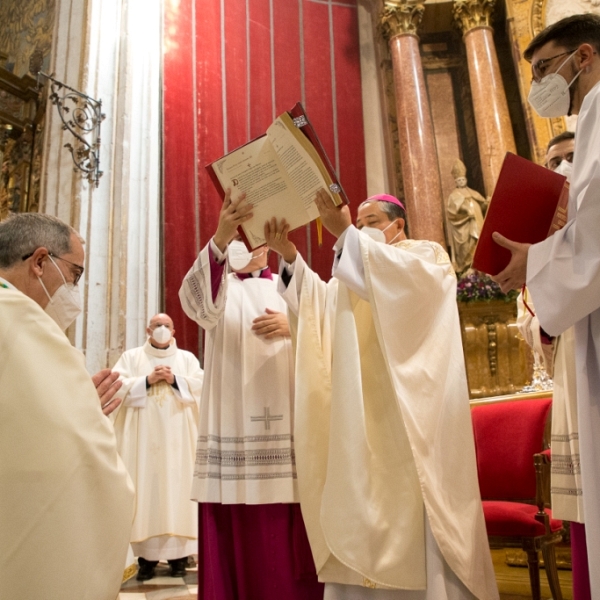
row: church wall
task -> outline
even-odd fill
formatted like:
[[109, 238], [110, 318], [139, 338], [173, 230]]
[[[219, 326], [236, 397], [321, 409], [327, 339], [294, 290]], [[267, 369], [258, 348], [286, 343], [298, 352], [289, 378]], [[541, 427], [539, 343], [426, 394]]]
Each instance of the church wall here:
[[[366, 197], [366, 186], [358, 15], [356, 0], [339, 0], [333, 3], [310, 0], [271, 2], [267, 0], [182, 0], [166, 4], [165, 21], [164, 87], [165, 267], [166, 310], [175, 318], [180, 344], [191, 351], [199, 351], [198, 328], [182, 314], [177, 293], [185, 274], [216, 228], [221, 201], [204, 167], [229, 151], [263, 133], [277, 115], [301, 100], [354, 207]], [[325, 232], [322, 248], [317, 245], [315, 224], [292, 234], [300, 251], [325, 279], [330, 275], [333, 239]]]
[[[40, 210], [62, 217], [80, 230], [86, 239], [85, 311], [68, 335], [86, 354], [90, 371], [113, 364], [123, 349], [140, 344], [147, 318], [161, 307], [161, 292], [166, 296], [168, 309], [179, 310], [176, 294], [183, 275], [215, 226], [218, 207], [215, 193], [204, 177], [204, 165], [220, 155], [214, 148], [229, 149], [261, 131], [278, 111], [288, 108], [297, 98], [303, 100], [355, 205], [368, 193], [384, 189], [402, 196], [399, 162], [393, 146], [394, 120], [384, 89], [390, 89], [376, 32], [376, 0], [350, 0], [330, 4], [306, 0], [285, 2], [212, 0], [165, 0], [165, 78], [171, 73], [164, 91], [165, 154], [174, 128], [179, 136], [170, 148], [171, 160], [165, 155], [165, 227], [168, 245], [160, 252], [160, 120], [161, 12], [163, 2], [137, 0], [2, 0], [0, 7], [0, 51], [8, 53], [7, 65], [20, 77], [34, 64], [70, 85], [102, 100], [106, 118], [102, 126], [102, 178], [96, 190], [74, 172], [71, 157], [63, 146], [70, 140], [51, 105], [46, 112], [48, 135], [38, 137], [44, 157]], [[526, 103], [530, 73], [520, 54], [536, 29], [574, 12], [600, 12], [597, 0], [505, 0], [511, 48], [517, 67], [520, 97], [534, 159], [538, 161], [549, 136], [565, 127], [564, 121], [543, 120], [531, 115]], [[318, 249], [313, 230], [302, 235], [298, 245], [327, 277], [331, 258], [329, 239]], [[451, 114], [435, 121], [443, 156], [454, 146]], [[197, 350], [197, 329], [187, 321], [186, 345]], [[257, 67], [251, 80], [244, 69], [247, 47]], [[428, 88], [437, 89], [445, 76], [428, 70]], [[243, 16], [246, 5], [259, 12], [251, 28]], [[459, 139], [472, 138], [457, 112]], [[228, 125], [218, 111], [226, 98]], [[227, 53], [226, 69], [219, 61], [222, 51]], [[162, 267], [167, 286], [161, 285], [158, 272]], [[221, 14], [233, 17], [221, 28]], [[476, 172], [470, 167], [469, 180], [477, 181]], [[221, 33], [227, 33], [228, 44], [224, 46]], [[240, 44], [232, 43], [232, 36], [239, 36]], [[461, 82], [454, 81], [455, 96]], [[227, 76], [225, 92], [221, 75]]]
[[58, 80], [102, 102], [102, 110], [106, 117], [102, 124], [99, 168], [104, 172], [97, 188], [74, 170], [72, 159], [64, 145], [75, 141], [70, 132], [64, 130], [56, 108], [49, 101], [46, 114], [47, 128], [44, 152], [41, 211], [58, 216], [78, 229], [86, 241], [86, 271], [82, 283], [83, 312], [68, 332], [71, 339], [85, 354], [90, 371], [113, 365], [124, 349], [140, 345], [144, 340], [147, 321], [159, 308], [159, 274], [160, 163], [159, 108], [161, 0], [56, 0], [56, 20], [50, 69]]

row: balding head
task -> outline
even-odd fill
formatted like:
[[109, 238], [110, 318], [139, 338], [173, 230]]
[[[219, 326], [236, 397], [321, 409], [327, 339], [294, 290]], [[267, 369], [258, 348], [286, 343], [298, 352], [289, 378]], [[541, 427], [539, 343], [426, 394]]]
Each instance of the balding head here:
[[[167, 348], [171, 342], [171, 338], [175, 336], [175, 332], [172, 319], [166, 313], [158, 313], [151, 318], [147, 329], [147, 333], [151, 340], [150, 339], [152, 345], [159, 348]], [[157, 340], [154, 336], [156, 331], [158, 337], [161, 337], [159, 333], [164, 328], [168, 329], [171, 333], [171, 336], [165, 341]]]
[[149, 327], [154, 328], [158, 326], [163, 325], [169, 326], [170, 330], [174, 328], [173, 322], [169, 315], [162, 313], [158, 313], [151, 318], [149, 322]]

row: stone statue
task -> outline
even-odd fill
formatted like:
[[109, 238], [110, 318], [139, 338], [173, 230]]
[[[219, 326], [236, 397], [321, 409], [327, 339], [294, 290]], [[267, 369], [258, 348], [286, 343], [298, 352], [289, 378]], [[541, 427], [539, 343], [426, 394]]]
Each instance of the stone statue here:
[[449, 243], [451, 250], [452, 261], [457, 275], [463, 274], [471, 267], [473, 256], [489, 200], [487, 200], [476, 191], [467, 186], [466, 167], [458, 158], [451, 171], [452, 175], [455, 180], [456, 187], [448, 198], [446, 211]]

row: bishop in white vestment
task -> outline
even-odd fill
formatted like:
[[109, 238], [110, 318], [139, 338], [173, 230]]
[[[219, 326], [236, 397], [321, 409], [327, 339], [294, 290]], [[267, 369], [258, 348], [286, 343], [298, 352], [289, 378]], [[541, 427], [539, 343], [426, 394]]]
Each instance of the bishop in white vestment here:
[[338, 238], [332, 279], [327, 284], [311, 271], [287, 238], [287, 225], [273, 221], [264, 228], [269, 246], [283, 255], [280, 289], [297, 319], [292, 319], [296, 351], [296, 420], [295, 433], [300, 500], [320, 581], [326, 581], [325, 599], [421, 600], [498, 599], [485, 528], [477, 478], [474, 445], [456, 299], [456, 279], [446, 252], [433, 242], [405, 240], [403, 208], [397, 199], [386, 195], [371, 198], [359, 207], [357, 223], [362, 232], [350, 224], [348, 208], [336, 209], [327, 193], [321, 190], [316, 201], [324, 226]]
[[137, 508], [131, 536], [131, 543], [135, 556], [141, 557], [139, 579], [150, 579], [157, 560], [169, 560], [174, 575], [184, 575], [188, 556], [197, 553], [197, 524], [196, 505], [191, 499], [191, 487], [198, 427], [198, 410], [203, 378], [203, 372], [195, 355], [177, 348], [172, 321], [168, 315], [158, 314], [151, 319], [147, 331], [149, 337], [143, 346], [125, 351], [114, 367], [124, 384], [118, 394], [124, 400], [113, 416], [119, 451], [136, 486]]

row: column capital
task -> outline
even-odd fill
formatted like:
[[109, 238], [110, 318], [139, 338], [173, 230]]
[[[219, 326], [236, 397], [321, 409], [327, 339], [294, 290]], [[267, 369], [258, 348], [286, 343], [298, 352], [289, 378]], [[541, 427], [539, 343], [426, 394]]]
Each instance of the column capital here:
[[417, 35], [417, 30], [421, 22], [424, 11], [424, 0], [385, 0], [383, 9], [380, 15], [380, 21], [379, 28], [384, 38], [389, 41], [394, 37], [398, 35]]
[[497, 0], [454, 0], [453, 10], [453, 14], [455, 22], [464, 34], [477, 27], [490, 27], [492, 13]]

